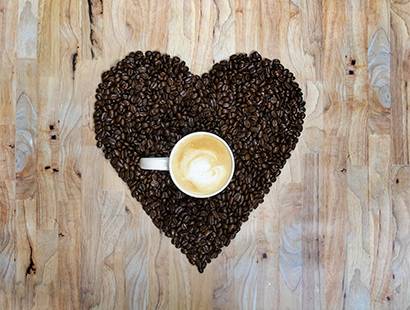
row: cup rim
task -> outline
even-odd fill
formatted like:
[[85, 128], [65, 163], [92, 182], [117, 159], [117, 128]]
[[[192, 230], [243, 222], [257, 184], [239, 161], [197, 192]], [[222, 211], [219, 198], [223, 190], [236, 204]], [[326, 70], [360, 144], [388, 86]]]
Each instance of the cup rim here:
[[[179, 140], [177, 142], [173, 147], [170, 154], [169, 161], [169, 170], [171, 178], [173, 182], [177, 187], [181, 191], [187, 195], [196, 198], [209, 198], [214, 196], [218, 194], [224, 190], [228, 186], [232, 179], [234, 174], [235, 168], [235, 159], [231, 148], [225, 140], [219, 136], [213, 133], [204, 131], [198, 131], [186, 135]], [[174, 175], [172, 167], [172, 160], [175, 155], [177, 147], [184, 141], [189, 138], [197, 135], [206, 135], [211, 136], [215, 138], [221, 142], [228, 149], [232, 163], [232, 167], [231, 172], [229, 177], [225, 183], [221, 188], [214, 192], [210, 194], [204, 195], [200, 195], [188, 192], [181, 187], [178, 183]]]

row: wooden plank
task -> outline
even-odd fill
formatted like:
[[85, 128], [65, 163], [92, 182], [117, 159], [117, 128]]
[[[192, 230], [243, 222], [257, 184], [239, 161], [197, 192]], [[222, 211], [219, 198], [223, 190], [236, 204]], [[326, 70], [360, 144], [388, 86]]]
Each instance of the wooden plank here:
[[346, 288], [345, 278], [346, 250], [346, 239], [347, 227], [346, 218], [347, 214], [346, 179], [346, 175], [341, 171], [346, 165], [346, 148], [344, 138], [333, 137], [324, 148], [323, 152], [319, 158], [320, 190], [319, 198], [321, 207], [319, 211], [319, 241], [320, 261], [322, 268], [320, 268], [320, 287], [321, 307], [332, 304], [337, 309], [343, 308], [344, 304], [344, 295]]
[[323, 147], [319, 157], [319, 165], [320, 183], [319, 240], [320, 262], [323, 267], [320, 271], [320, 306], [331, 305], [336, 309], [344, 308], [345, 302], [344, 296], [346, 289], [345, 277], [346, 257], [346, 235], [347, 231], [346, 220], [347, 211], [346, 180], [346, 175], [343, 171], [346, 167], [349, 154], [349, 133], [352, 107], [348, 104], [345, 92], [348, 72], [346, 66], [345, 57], [348, 51], [347, 40], [349, 26], [346, 14], [349, 10], [349, 3], [341, 1], [327, 1], [322, 4], [324, 17], [322, 22], [323, 32], [322, 75], [325, 98], [323, 108], [324, 131], [325, 135]]
[[367, 34], [367, 16], [368, 6], [366, 0], [357, 1], [353, 0], [347, 2], [346, 13], [346, 18], [347, 28], [345, 48], [346, 52], [344, 62], [346, 72], [345, 89], [345, 100], [349, 109], [348, 149], [349, 155], [349, 162], [353, 165], [358, 165], [363, 166], [367, 164], [368, 158], [368, 135], [367, 131], [368, 125], [368, 91], [367, 52], [368, 41]]
[[16, 51], [16, 28], [18, 21], [18, 3], [14, 1], [0, 1], [0, 68], [1, 73], [0, 78], [0, 302], [1, 308], [8, 309], [15, 309], [15, 287], [16, 259], [15, 250], [16, 246], [15, 239], [16, 186], [15, 167], [16, 156], [15, 121], [16, 117], [15, 112], [15, 105], [16, 95], [15, 91]]
[[392, 205], [393, 221], [396, 226], [393, 244], [392, 277], [391, 294], [385, 297], [389, 297], [391, 304], [393, 308], [400, 308], [404, 305], [410, 305], [410, 285], [409, 278], [410, 271], [408, 267], [410, 263], [410, 212], [409, 208], [410, 204], [410, 166], [393, 165], [391, 168], [391, 177], [390, 181], [392, 197]]
[[16, 304], [19, 309], [30, 309], [34, 305], [37, 291], [36, 286], [37, 265], [40, 248], [37, 242], [37, 214], [38, 210], [36, 204], [38, 195], [37, 178], [37, 150], [38, 100], [38, 90], [36, 77], [38, 76], [37, 47], [38, 1], [25, 2], [20, 1], [17, 46], [18, 67], [16, 80], [17, 84], [16, 119], [16, 176], [17, 180], [16, 187], [16, 262], [17, 266], [16, 279]]
[[391, 80], [395, 82], [395, 85], [391, 87], [392, 112], [393, 164], [410, 164], [410, 145], [409, 141], [410, 133], [410, 95], [410, 85], [410, 48], [408, 43], [410, 36], [409, 28], [410, 26], [410, 3], [397, 1], [391, 4], [390, 16], [391, 24], [390, 30], [392, 49], [394, 51], [391, 56]]
[[320, 295], [320, 259], [319, 236], [319, 210], [320, 206], [319, 193], [319, 156], [316, 154], [305, 154], [304, 167], [305, 167], [303, 180], [304, 184], [303, 197], [303, 210], [302, 239], [303, 263], [302, 286], [302, 294], [301, 309], [319, 309], [321, 300]]
[[370, 234], [372, 237], [370, 252], [372, 269], [370, 283], [370, 293], [373, 301], [379, 305], [388, 302], [387, 298], [390, 293], [391, 269], [394, 229], [392, 214], [391, 194], [389, 189], [390, 175], [390, 168], [389, 170], [391, 151], [391, 141], [389, 136], [370, 135], [369, 140], [369, 205], [371, 221], [370, 226]]
[[346, 308], [353, 308], [357, 305], [360, 305], [364, 308], [371, 309], [374, 305], [370, 295], [372, 268], [371, 270], [372, 256], [371, 249], [373, 245], [372, 225], [373, 225], [371, 214], [369, 208], [369, 199], [368, 195], [369, 183], [369, 172], [367, 166], [360, 166], [348, 165], [346, 169], [347, 181], [347, 203], [348, 207], [347, 214], [348, 226], [349, 224], [348, 235], [346, 265]]
[[15, 205], [15, 180], [14, 163], [15, 159], [14, 150], [14, 126], [0, 125], [0, 183], [0, 282], [0, 304], [6, 309], [13, 309], [14, 301], [14, 285], [16, 268], [15, 257]]
[[37, 228], [36, 221], [36, 201], [35, 197], [30, 199], [18, 200], [16, 203], [16, 232], [15, 236], [16, 248], [16, 273], [15, 280], [16, 294], [15, 298], [16, 302], [16, 307], [20, 309], [31, 309], [34, 302], [35, 286], [35, 281], [32, 280], [35, 276], [37, 272], [37, 252], [40, 250], [36, 241], [36, 232]]
[[375, 134], [390, 134], [391, 126], [391, 107], [392, 103], [391, 92], [391, 61], [392, 49], [390, 37], [390, 14], [386, 14], [390, 9], [390, 1], [384, 0], [373, 1], [368, 0], [368, 24], [367, 28], [368, 34], [368, 44], [367, 61], [368, 65], [367, 69], [369, 77], [369, 90], [368, 94], [369, 104], [369, 132]]
[[279, 234], [280, 242], [277, 250], [279, 253], [279, 269], [280, 273], [279, 280], [279, 292], [280, 308], [301, 308], [301, 298], [303, 271], [302, 220], [302, 189], [301, 184], [287, 181], [291, 178], [285, 178], [282, 175], [279, 179], [278, 189], [280, 189], [277, 193], [276, 205], [279, 207], [278, 213], [279, 217]]
[[[36, 204], [38, 192], [37, 181], [37, 118], [38, 104], [37, 85], [36, 81], [33, 77], [37, 75], [37, 64], [36, 59], [24, 58], [18, 60], [19, 65], [17, 75], [17, 90], [18, 98], [16, 104], [16, 176], [17, 180], [16, 185], [16, 262], [17, 266], [16, 279], [16, 297], [18, 308], [29, 308], [34, 304], [35, 281], [33, 280], [37, 271], [36, 265], [38, 249], [36, 241], [37, 217], [37, 209]], [[33, 45], [33, 42], [19, 42], [20, 46], [29, 45]], [[23, 11], [27, 10], [28, 3], [26, 7]]]
[[83, 103], [79, 100], [78, 85], [79, 80], [75, 80], [77, 64], [82, 60], [78, 58], [80, 26], [80, 2], [66, 2], [61, 5], [61, 12], [69, 12], [68, 16], [64, 14], [60, 15], [60, 27], [62, 35], [60, 44], [60, 64], [58, 72], [53, 72], [53, 78], [58, 79], [61, 86], [56, 95], [59, 103], [54, 120], [48, 124], [47, 139], [56, 144], [51, 143], [51, 153], [59, 153], [58, 160], [58, 176], [55, 181], [59, 183], [56, 198], [57, 207], [56, 212], [57, 227], [55, 227], [58, 239], [56, 251], [58, 255], [57, 284], [58, 290], [62, 293], [58, 293], [58, 304], [60, 309], [80, 308], [80, 267], [78, 263], [78, 259], [80, 252], [80, 241], [81, 231], [77, 226], [80, 221], [82, 196], [81, 150], [82, 146], [81, 127], [82, 109]]

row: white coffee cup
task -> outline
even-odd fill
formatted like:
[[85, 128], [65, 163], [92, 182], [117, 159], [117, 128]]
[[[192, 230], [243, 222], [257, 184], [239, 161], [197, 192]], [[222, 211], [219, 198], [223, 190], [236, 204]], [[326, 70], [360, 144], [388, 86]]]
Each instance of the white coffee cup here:
[[[220, 137], [212, 133], [206, 132], [195, 132], [185, 136], [176, 143], [172, 149], [169, 157], [157, 157], [141, 158], [140, 163], [141, 169], [148, 170], [156, 170], [169, 171], [174, 184], [178, 187], [179, 190], [192, 197], [199, 198], [208, 198], [218, 194], [225, 189], [230, 182], [233, 176], [235, 168], [234, 157], [231, 149], [227, 143]], [[214, 139], [223, 145], [229, 155], [230, 163], [230, 171], [226, 172], [222, 172], [226, 181], [213, 192], [205, 194], [196, 193], [188, 190], [181, 185], [176, 176], [175, 168], [172, 163], [174, 162], [175, 157], [178, 152], [180, 147], [190, 140], [195, 136], [199, 136]], [[217, 172], [222, 170], [226, 167], [217, 166], [219, 167], [212, 167], [212, 169], [218, 168]]]

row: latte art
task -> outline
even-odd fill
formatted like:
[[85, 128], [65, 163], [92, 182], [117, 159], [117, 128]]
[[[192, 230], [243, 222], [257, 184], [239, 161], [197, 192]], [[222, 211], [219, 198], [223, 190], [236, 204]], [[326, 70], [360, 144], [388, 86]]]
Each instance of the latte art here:
[[231, 155], [226, 146], [220, 140], [208, 135], [195, 135], [182, 142], [177, 148], [176, 152], [171, 161], [174, 177], [178, 185], [186, 191], [198, 195], [208, 195], [216, 192], [225, 186], [230, 177], [233, 168]]
[[212, 192], [216, 188], [214, 187], [222, 186], [228, 175], [229, 171], [222, 165], [217, 165], [217, 154], [207, 150], [191, 150], [183, 155], [180, 165], [182, 174], [185, 176], [186, 180], [192, 183], [196, 188]]

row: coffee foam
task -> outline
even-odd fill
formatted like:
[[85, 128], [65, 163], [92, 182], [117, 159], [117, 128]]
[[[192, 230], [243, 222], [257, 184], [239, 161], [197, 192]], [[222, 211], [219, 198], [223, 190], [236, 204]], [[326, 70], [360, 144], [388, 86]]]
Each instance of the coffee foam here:
[[214, 137], [205, 134], [203, 135], [195, 135], [182, 142], [177, 148], [171, 163], [175, 179], [178, 185], [188, 192], [198, 195], [208, 195], [216, 192], [224, 186], [230, 177], [231, 172], [233, 168], [232, 161], [229, 151], [223, 143]]

